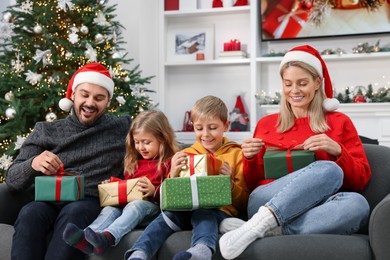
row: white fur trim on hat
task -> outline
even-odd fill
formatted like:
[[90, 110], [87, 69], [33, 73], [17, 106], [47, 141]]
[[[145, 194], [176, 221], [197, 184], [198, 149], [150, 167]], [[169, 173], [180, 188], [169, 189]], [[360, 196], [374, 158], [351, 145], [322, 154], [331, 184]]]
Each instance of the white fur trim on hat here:
[[286, 63], [293, 61], [300, 61], [310, 65], [315, 68], [318, 74], [322, 79], [323, 75], [323, 70], [322, 65], [319, 59], [312, 54], [309, 53], [304, 51], [288, 51], [284, 56], [280, 64], [280, 66], [279, 70], [281, 70], [282, 66]]
[[114, 83], [112, 79], [101, 73], [92, 71], [88, 71], [84, 72], [81, 72], [76, 75], [72, 86], [72, 90], [74, 91], [77, 86], [82, 83], [90, 83], [98, 85], [104, 87], [109, 93], [110, 97], [114, 96], [113, 95], [114, 87]]
[[70, 111], [73, 105], [73, 104], [72, 100], [71, 100], [67, 98], [62, 98], [59, 102], [59, 107], [64, 111]]

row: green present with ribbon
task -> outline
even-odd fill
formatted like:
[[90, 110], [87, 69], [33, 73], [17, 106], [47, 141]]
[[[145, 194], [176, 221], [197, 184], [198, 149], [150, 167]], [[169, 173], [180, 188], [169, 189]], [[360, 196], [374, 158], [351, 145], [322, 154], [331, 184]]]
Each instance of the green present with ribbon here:
[[56, 175], [52, 176], [39, 176], [35, 177], [35, 201], [75, 201], [80, 200], [84, 198], [84, 176], [67, 173], [63, 172], [63, 167]]
[[174, 178], [169, 178], [164, 180], [160, 191], [161, 192], [160, 201], [162, 210], [180, 211], [181, 210], [192, 210], [200, 208], [217, 208], [228, 205], [232, 203], [230, 176], [224, 176], [220, 175], [214, 176], [205, 176], [193, 175], [190, 177], [180, 178], [182, 177]]
[[306, 150], [294, 148], [268, 147], [263, 157], [265, 179], [277, 179], [297, 170], [298, 170], [307, 166], [316, 160], [314, 152]]

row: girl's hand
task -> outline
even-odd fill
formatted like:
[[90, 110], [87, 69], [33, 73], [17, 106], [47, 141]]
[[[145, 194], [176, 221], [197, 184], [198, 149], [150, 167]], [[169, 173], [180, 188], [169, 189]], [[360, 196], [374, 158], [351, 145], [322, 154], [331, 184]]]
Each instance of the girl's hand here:
[[139, 188], [137, 189], [144, 194], [144, 198], [146, 197], [153, 196], [155, 191], [155, 187], [154, 186], [151, 182], [147, 177], [144, 177], [140, 178], [137, 184]]
[[106, 179], [108, 180], [104, 180], [100, 183], [103, 184], [110, 183], [110, 179]]
[[342, 154], [342, 149], [340, 145], [332, 139], [325, 134], [319, 134], [310, 137], [304, 141], [302, 145], [304, 150], [316, 151], [320, 150], [324, 151], [333, 156], [338, 157]]
[[243, 154], [246, 157], [244, 158], [250, 159], [252, 158], [260, 152], [264, 145], [264, 143], [261, 139], [257, 138], [245, 138], [241, 146]]
[[178, 177], [183, 167], [186, 167], [187, 163], [187, 154], [183, 152], [178, 152], [172, 157], [171, 162], [171, 167], [170, 176], [171, 178]]

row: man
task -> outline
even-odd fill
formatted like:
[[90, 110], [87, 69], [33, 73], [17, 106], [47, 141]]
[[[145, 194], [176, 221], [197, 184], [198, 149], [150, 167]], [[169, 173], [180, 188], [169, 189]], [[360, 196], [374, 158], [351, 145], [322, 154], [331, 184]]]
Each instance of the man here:
[[[123, 172], [123, 161], [125, 150], [125, 137], [130, 126], [130, 117], [119, 117], [106, 115], [106, 111], [113, 95], [114, 83], [107, 69], [99, 63], [90, 63], [77, 70], [70, 80], [68, 85], [66, 98], [60, 101], [60, 107], [64, 110], [72, 110], [71, 114], [66, 118], [52, 122], [38, 122], [22, 146], [19, 154], [9, 169], [6, 176], [6, 183], [11, 190], [25, 190], [34, 183], [35, 176], [56, 174], [62, 166], [64, 171], [85, 176], [85, 199], [73, 202], [47, 202], [33, 201], [27, 204], [22, 208], [16, 221], [11, 254], [12, 259], [83, 259], [84, 255], [80, 251], [69, 246], [63, 241], [62, 235], [66, 224], [70, 222], [82, 227], [88, 226], [97, 216], [101, 209], [99, 203], [97, 185], [111, 176], [121, 176]], [[51, 239], [47, 241], [47, 234], [53, 232]]]

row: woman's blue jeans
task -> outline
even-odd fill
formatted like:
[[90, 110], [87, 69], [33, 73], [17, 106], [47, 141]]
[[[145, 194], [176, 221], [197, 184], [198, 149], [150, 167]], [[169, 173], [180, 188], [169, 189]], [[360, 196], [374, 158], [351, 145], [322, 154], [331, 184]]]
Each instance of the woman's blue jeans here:
[[115, 245], [117, 245], [123, 236], [132, 231], [135, 227], [139, 225], [144, 226], [148, 225], [151, 221], [157, 217], [160, 212], [159, 205], [153, 203], [145, 200], [137, 200], [129, 203], [122, 209], [117, 207], [107, 206], [103, 208], [101, 212], [97, 218], [89, 227], [96, 232], [100, 232], [107, 231], [111, 233], [115, 238]]
[[367, 223], [370, 209], [368, 203], [364, 197], [358, 193], [354, 192], [338, 192], [342, 185], [343, 181], [343, 174], [342, 170], [335, 162], [329, 161], [316, 161], [308, 166], [276, 180], [268, 184], [257, 187], [250, 195], [248, 205], [248, 217], [252, 217], [258, 210], [261, 206], [265, 205], [272, 209], [277, 218], [278, 222], [282, 225], [283, 234], [351, 234], [356, 232]]
[[[197, 244], [202, 244], [207, 246], [214, 252], [215, 252], [218, 239], [218, 228], [221, 221], [229, 216], [225, 213], [217, 209], [199, 209], [192, 211], [164, 211], [164, 214], [180, 228], [183, 230], [190, 230], [192, 227], [192, 235], [191, 248]], [[149, 260], [154, 255], [163, 244], [169, 236], [175, 232], [168, 225], [165, 221], [163, 215], [161, 214], [151, 223], [147, 227], [132, 248], [125, 253], [125, 260], [135, 251], [138, 250], [144, 251]]]
[[[68, 223], [73, 223], [79, 227], [84, 228], [92, 222], [97, 216], [101, 210], [98, 198], [86, 198], [86, 199], [69, 203], [61, 202], [45, 202], [33, 201], [25, 205], [21, 210], [15, 223], [15, 231], [12, 244], [11, 257], [14, 260], [23, 260], [27, 259], [32, 260], [40, 260], [45, 259], [50, 260], [54, 259], [59, 260], [78, 259], [82, 260], [86, 257], [81, 251], [66, 244], [63, 238], [63, 231]], [[48, 242], [48, 234], [52, 232], [51, 238]]]

